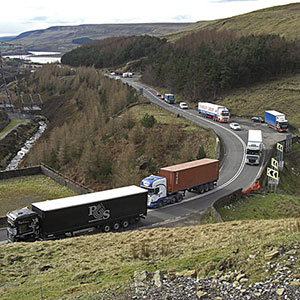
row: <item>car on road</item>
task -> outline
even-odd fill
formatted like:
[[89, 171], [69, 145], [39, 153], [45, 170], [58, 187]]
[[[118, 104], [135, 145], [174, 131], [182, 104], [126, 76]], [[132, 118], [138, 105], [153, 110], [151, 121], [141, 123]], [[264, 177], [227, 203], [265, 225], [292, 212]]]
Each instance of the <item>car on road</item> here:
[[255, 116], [251, 118], [251, 121], [258, 123], [264, 123], [264, 119], [261, 117], [260, 117]]
[[116, 80], [120, 80], [121, 79], [120, 76], [116, 76], [115, 79]]
[[237, 131], [241, 130], [241, 126], [237, 123], [230, 123], [230, 128]]
[[164, 95], [161, 95], [161, 99], [164, 100]]
[[161, 97], [161, 93], [157, 92], [156, 95], [157, 97]]
[[181, 109], [188, 109], [188, 105], [184, 102], [180, 102], [180, 104], [179, 105]]

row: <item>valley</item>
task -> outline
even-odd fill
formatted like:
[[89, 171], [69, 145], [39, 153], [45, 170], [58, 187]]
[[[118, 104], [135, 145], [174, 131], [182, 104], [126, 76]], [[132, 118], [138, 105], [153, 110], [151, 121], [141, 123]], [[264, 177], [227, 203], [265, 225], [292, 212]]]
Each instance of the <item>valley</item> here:
[[[34, 242], [18, 242], [0, 245], [0, 299], [141, 299], [218, 299], [298, 299], [300, 271], [299, 220], [300, 199], [299, 188], [300, 173], [299, 162], [299, 121], [300, 49], [296, 29], [299, 3], [265, 9], [226, 19], [184, 25], [179, 32], [165, 34], [127, 36], [124, 26], [124, 35], [86, 44], [75, 49], [68, 40], [55, 40], [63, 55], [61, 64], [48, 64], [23, 77], [10, 81], [9, 90], [14, 104], [21, 110], [20, 94], [26, 99], [41, 94], [43, 101], [40, 112], [29, 112], [48, 122], [47, 129], [22, 160], [21, 167], [29, 167], [43, 163], [94, 192], [134, 185], [139, 186], [146, 176], [159, 174], [161, 168], [210, 157], [220, 161], [218, 183], [210, 190], [208, 185], [186, 190], [182, 201], [166, 201], [155, 209], [146, 208], [146, 218], [138, 221], [131, 219], [104, 219], [114, 210], [103, 205], [89, 207], [89, 215], [104, 223], [97, 228], [98, 233], [72, 237], [72, 230], [49, 240], [41, 238]], [[52, 183], [40, 177], [14, 179], [14, 186], [4, 179], [0, 184], [1, 211], [18, 209], [31, 204], [33, 197], [39, 200], [64, 198], [69, 195], [66, 190], [55, 187], [49, 193]], [[262, 137], [262, 151], [258, 165], [246, 163], [249, 130], [261, 131]], [[29, 32], [20, 36], [19, 40], [29, 44], [34, 40], [42, 48], [55, 38], [48, 31], [57, 31], [55, 27], [50, 30]], [[279, 132], [280, 126], [268, 124], [265, 111], [280, 111], [288, 122], [288, 132]], [[28, 120], [18, 127], [18, 142], [34, 131], [34, 122]], [[11, 154], [18, 149], [15, 137], [9, 134], [9, 140], [0, 141], [0, 146]], [[208, 103], [207, 107], [220, 106], [220, 113], [214, 114], [200, 110], [198, 102]], [[270, 188], [269, 168], [278, 175], [276, 190]], [[0, 121], [1, 128], [7, 128], [9, 120], [3, 112]], [[3, 170], [9, 159], [1, 149], [1, 166]], [[283, 159], [277, 169], [271, 163], [271, 157], [280, 160], [279, 154]], [[91, 37], [80, 36], [78, 42], [90, 42]], [[293, 137], [292, 147], [288, 150], [286, 138]], [[262, 123], [250, 120], [254, 116], [263, 118]], [[161, 192], [149, 187], [149, 195]], [[74, 227], [80, 218], [70, 218]], [[239, 123], [239, 128], [232, 127], [230, 123]], [[75, 29], [67, 26], [62, 31], [69, 31]], [[278, 141], [283, 149], [281, 156]], [[16, 194], [21, 197], [15, 203]], [[45, 44], [40, 41], [47, 36]]]

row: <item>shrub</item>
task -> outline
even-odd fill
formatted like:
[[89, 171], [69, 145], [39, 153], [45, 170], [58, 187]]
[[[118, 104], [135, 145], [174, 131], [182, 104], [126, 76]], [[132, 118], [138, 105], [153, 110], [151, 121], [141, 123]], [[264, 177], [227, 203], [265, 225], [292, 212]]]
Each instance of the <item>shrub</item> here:
[[153, 115], [149, 115], [147, 112], [141, 120], [141, 122], [142, 126], [143, 126], [147, 128], [152, 128], [157, 121]]

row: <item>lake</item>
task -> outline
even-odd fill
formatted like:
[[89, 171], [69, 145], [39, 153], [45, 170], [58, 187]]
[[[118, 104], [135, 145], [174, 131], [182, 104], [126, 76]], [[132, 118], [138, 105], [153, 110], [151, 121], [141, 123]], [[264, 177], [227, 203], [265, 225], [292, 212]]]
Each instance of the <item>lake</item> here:
[[16, 58], [32, 61], [30, 62], [35, 63], [45, 64], [50, 63], [56, 63], [54, 62], [60, 63], [61, 61], [61, 57], [57, 55], [61, 55], [61, 53], [59, 52], [45, 52], [31, 51], [27, 51], [31, 54], [23, 55], [8, 55], [3, 57]]

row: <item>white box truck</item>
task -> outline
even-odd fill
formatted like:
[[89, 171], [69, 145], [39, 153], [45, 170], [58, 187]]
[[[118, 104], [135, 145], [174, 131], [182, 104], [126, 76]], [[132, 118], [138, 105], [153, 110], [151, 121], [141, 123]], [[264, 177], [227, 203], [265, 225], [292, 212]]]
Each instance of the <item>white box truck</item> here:
[[248, 133], [248, 141], [246, 149], [246, 163], [252, 165], [259, 165], [262, 153], [263, 148], [262, 131], [260, 130], [249, 130]]

